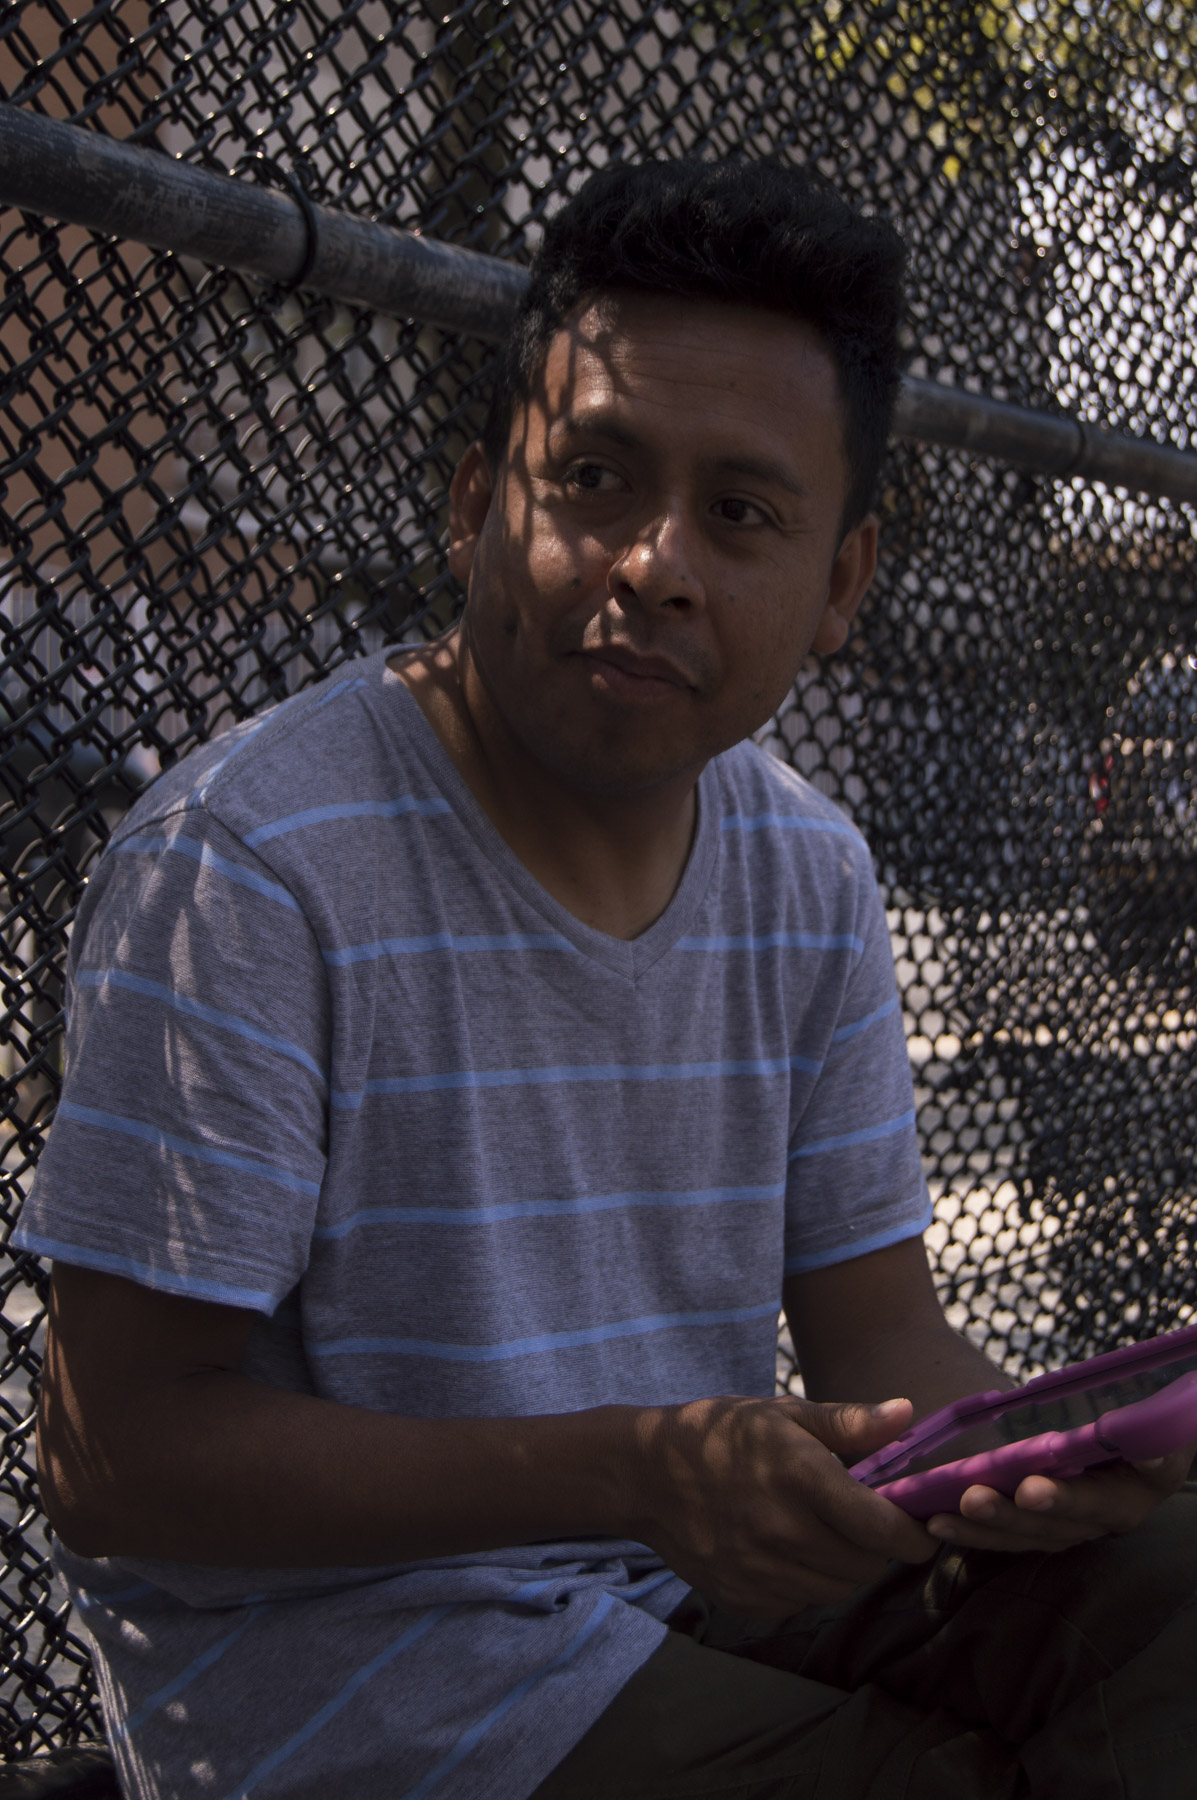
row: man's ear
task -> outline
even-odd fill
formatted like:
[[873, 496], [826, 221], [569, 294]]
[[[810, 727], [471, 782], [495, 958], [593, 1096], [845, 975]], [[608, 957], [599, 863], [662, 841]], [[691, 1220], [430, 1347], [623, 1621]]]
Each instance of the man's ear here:
[[873, 578], [877, 561], [879, 522], [876, 514], [870, 514], [844, 536], [833, 563], [825, 608], [812, 642], [812, 650], [829, 655], [842, 648], [847, 639], [853, 618]]
[[475, 440], [466, 450], [455, 471], [450, 486], [450, 506], [448, 564], [451, 572], [464, 586], [468, 584], [479, 536], [488, 513], [493, 494], [493, 476], [481, 440]]

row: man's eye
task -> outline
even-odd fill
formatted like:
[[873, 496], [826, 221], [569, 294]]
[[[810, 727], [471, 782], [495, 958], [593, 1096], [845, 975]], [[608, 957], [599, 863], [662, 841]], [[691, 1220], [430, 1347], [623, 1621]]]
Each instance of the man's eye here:
[[589, 493], [615, 492], [621, 484], [619, 476], [613, 470], [595, 462], [583, 462], [572, 466], [565, 475], [566, 486]]
[[766, 522], [766, 516], [762, 508], [739, 497], [729, 496], [716, 502], [714, 510], [721, 519], [734, 524], [755, 524]]

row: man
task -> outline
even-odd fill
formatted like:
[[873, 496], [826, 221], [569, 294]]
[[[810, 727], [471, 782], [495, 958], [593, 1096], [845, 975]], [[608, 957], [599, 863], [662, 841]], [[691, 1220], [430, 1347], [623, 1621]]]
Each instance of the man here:
[[[918, 1412], [1004, 1379], [942, 1319], [920, 1241], [927, 1214], [892, 964], [867, 852], [835, 807], [744, 741], [773, 713], [809, 651], [839, 650], [873, 573], [878, 525], [868, 509], [895, 390], [900, 254], [895, 238], [798, 173], [771, 164], [674, 164], [608, 170], [550, 223], [483, 442], [469, 449], [453, 483], [450, 562], [470, 594], [461, 625], [429, 649], [369, 659], [186, 759], [134, 810], [97, 873], [75, 933], [68, 1086], [20, 1241], [57, 1265], [41, 1439], [45, 1493], [65, 1574], [95, 1640], [111, 1741], [131, 1795], [290, 1796], [835, 1795], [1096, 1794], [1136, 1737], [1197, 1728], [1194, 1702], [1167, 1689], [1193, 1648], [1194, 1553], [1184, 1499], [1120, 1541], [1182, 1483], [1185, 1460], [965, 1496], [960, 1515], [920, 1524], [853, 1481], [841, 1462], [886, 1443]], [[811, 1401], [770, 1399], [777, 1307], [783, 1297]]]

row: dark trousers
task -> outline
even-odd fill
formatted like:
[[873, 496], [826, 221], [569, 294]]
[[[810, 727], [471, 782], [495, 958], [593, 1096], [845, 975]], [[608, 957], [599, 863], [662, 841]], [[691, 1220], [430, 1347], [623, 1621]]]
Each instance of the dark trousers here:
[[669, 1637], [538, 1790], [541, 1800], [892, 1800], [1197, 1800], [1197, 1493], [1188, 1490], [1169, 1501], [1135, 1532], [1046, 1557], [943, 1549], [929, 1566], [898, 1565], [842, 1607], [810, 1608], [776, 1625], [738, 1619], [691, 1597], [671, 1618]]

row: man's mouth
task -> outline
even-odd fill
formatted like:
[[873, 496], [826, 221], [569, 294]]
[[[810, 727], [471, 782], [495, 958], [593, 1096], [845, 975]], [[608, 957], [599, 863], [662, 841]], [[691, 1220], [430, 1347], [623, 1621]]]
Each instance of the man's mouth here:
[[604, 645], [582, 652], [592, 673], [592, 679], [614, 697], [633, 700], [650, 700], [691, 691], [693, 684], [679, 667], [666, 658], [642, 654], [622, 645]]

